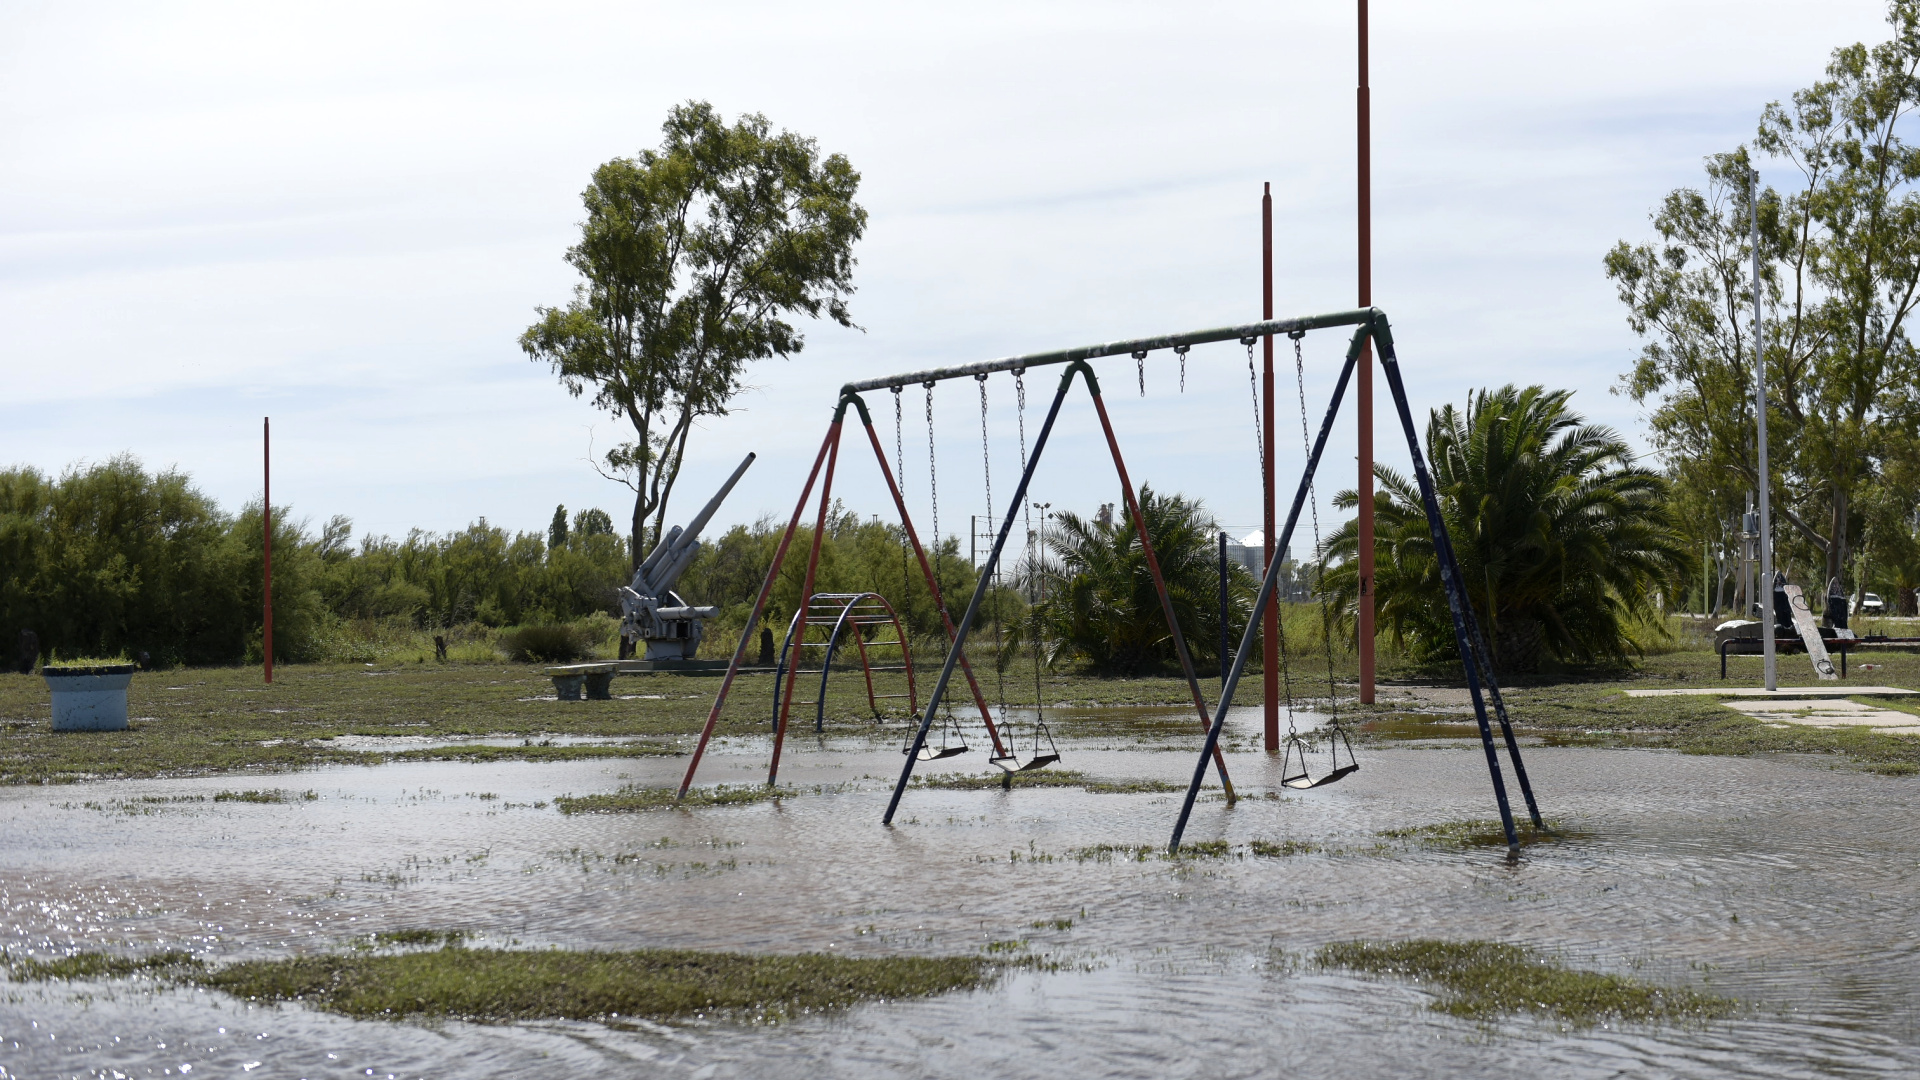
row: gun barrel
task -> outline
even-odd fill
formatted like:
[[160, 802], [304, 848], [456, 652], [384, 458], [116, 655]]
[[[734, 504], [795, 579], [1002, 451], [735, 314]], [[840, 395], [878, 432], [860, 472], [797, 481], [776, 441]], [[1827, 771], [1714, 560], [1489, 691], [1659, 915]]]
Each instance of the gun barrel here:
[[650, 582], [652, 572], [670, 552], [674, 551], [674, 546], [684, 532], [680, 526], [674, 526], [649, 554], [634, 574], [632, 584], [637, 589], [644, 587]]
[[700, 533], [743, 474], [756, 458], [756, 453], [749, 452], [725, 483], [686, 527], [685, 534], [690, 538], [696, 538]]

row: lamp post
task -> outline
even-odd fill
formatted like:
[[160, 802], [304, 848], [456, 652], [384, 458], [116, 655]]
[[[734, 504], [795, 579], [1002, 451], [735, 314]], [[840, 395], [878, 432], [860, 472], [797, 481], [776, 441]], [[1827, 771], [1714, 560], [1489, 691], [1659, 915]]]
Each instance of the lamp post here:
[[1776, 647], [1774, 629], [1774, 579], [1771, 536], [1769, 464], [1763, 335], [1758, 223], [1759, 173], [1750, 167], [1750, 238], [1752, 253], [1754, 364], [1754, 395], [1757, 428], [1758, 518], [1764, 681], [1766, 691], [1777, 691]]

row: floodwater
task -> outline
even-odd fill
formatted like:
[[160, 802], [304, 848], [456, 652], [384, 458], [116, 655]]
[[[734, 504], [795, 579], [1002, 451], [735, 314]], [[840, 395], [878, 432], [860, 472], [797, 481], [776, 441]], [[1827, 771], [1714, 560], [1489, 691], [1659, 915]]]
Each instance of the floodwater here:
[[[781, 1023], [432, 1025], [348, 1020], [296, 1006], [251, 1006], [217, 994], [123, 981], [0, 984], [0, 1077], [136, 1076], [1213, 1077], [1840, 1077], [1920, 1074], [1920, 843], [1911, 827], [1917, 780], [1861, 774], [1809, 759], [1746, 759], [1532, 746], [1526, 760], [1547, 814], [1585, 835], [1530, 848], [1513, 864], [1502, 849], [1429, 849], [1381, 831], [1494, 816], [1479, 744], [1445, 739], [1363, 745], [1360, 773], [1323, 790], [1279, 794], [1276, 765], [1256, 752], [1228, 756], [1243, 801], [1230, 810], [1215, 794], [1196, 808], [1188, 840], [1307, 840], [1325, 850], [1284, 858], [1101, 860], [1083, 852], [1096, 844], [1164, 846], [1180, 804], [1177, 794], [1092, 794], [1076, 788], [909, 791], [893, 829], [879, 824], [901, 757], [889, 740], [792, 738], [782, 774], [800, 793], [779, 803], [567, 817], [552, 808], [553, 796], [677, 782], [686, 759], [336, 767], [289, 775], [0, 789], [0, 940], [14, 955], [189, 948], [214, 961], [341, 948], [378, 930], [463, 927], [488, 945], [960, 954], [1015, 940], [1052, 969], [1018, 969], [983, 991], [868, 1006]], [[1735, 1018], [1700, 1025], [1569, 1028], [1525, 1015], [1485, 1025], [1437, 1014], [1418, 986], [1316, 968], [1304, 958], [1322, 943], [1357, 938], [1485, 938], [1537, 946], [1579, 966], [1711, 990], [1744, 1002]], [[1127, 736], [1099, 736], [1086, 716], [1060, 718], [1062, 765], [1102, 779], [1184, 782], [1192, 767], [1192, 723], [1126, 723]], [[741, 738], [720, 743], [701, 770], [701, 784], [763, 781], [768, 742]], [[217, 791], [272, 787], [317, 796], [273, 804], [210, 801]], [[921, 771], [987, 771], [981, 749]]]

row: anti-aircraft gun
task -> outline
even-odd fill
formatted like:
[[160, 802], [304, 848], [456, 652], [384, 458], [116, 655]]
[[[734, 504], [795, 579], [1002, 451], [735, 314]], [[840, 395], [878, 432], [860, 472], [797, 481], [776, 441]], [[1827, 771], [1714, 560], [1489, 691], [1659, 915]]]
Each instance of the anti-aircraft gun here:
[[750, 452], [722, 487], [685, 528], [677, 526], [671, 529], [635, 572], [630, 585], [620, 588], [623, 617], [620, 636], [637, 653], [636, 641], [645, 640], [644, 660], [677, 660], [694, 658], [703, 633], [703, 620], [717, 616], [718, 608], [710, 606], [690, 606], [672, 589], [702, 548], [697, 536], [756, 457]]

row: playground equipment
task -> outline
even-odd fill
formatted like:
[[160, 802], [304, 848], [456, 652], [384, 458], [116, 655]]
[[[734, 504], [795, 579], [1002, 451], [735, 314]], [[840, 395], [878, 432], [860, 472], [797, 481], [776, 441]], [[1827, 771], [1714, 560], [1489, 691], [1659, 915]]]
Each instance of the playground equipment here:
[[[1491, 666], [1490, 654], [1468, 603], [1408, 404], [1386, 315], [1375, 307], [1101, 344], [853, 382], [843, 387], [829, 426], [748, 622], [756, 624], [817, 481], [821, 484], [813, 545], [802, 595], [811, 594], [845, 416], [850, 407], [859, 415], [929, 586], [939, 592], [861, 393], [883, 388], [896, 393], [917, 382], [931, 391], [939, 382], [967, 377], [983, 380], [998, 372], [1012, 373], [1024, 405], [1024, 376], [1031, 368], [1059, 364], [1066, 366], [1029, 455], [1023, 452], [1022, 474], [961, 619], [949, 625], [950, 646], [911, 743], [882, 822], [890, 824], [924, 750], [956, 667], [967, 671], [978, 703], [981, 695], [966, 669], [965, 644], [992, 586], [1014, 521], [1026, 503], [1033, 476], [1076, 375], [1084, 382], [1113, 460], [1127, 510], [1131, 512], [1177, 656], [1206, 739], [1169, 846], [1176, 853], [1209, 765], [1218, 771], [1230, 805], [1235, 795], [1218, 745], [1225, 718], [1275, 592], [1282, 560], [1270, 559], [1251, 615], [1215, 708], [1210, 711], [1198, 682], [1094, 372], [1089, 359], [1132, 355], [1172, 348], [1184, 365], [1187, 349], [1202, 344], [1235, 340], [1250, 348], [1262, 339], [1334, 327], [1355, 327], [1324, 421], [1309, 448], [1305, 470], [1275, 549], [1287, 550], [1339, 407], [1364, 347], [1376, 348], [1405, 433], [1436, 552], [1496, 799], [1510, 849], [1517, 851], [1518, 839], [1491, 728], [1496, 719], [1535, 828], [1544, 828]], [[692, 783], [749, 640], [743, 635], [683, 778], [681, 796]], [[982, 701], [981, 710], [998, 757], [1011, 756]], [[775, 780], [785, 729], [783, 721], [775, 734], [769, 782]]]
[[[786, 700], [781, 693], [782, 682], [789, 675], [788, 659], [792, 660], [791, 678], [798, 680], [802, 648], [824, 648], [817, 700], [800, 704], [816, 704], [816, 731], [824, 731], [824, 711], [828, 681], [836, 650], [844, 635], [852, 637], [860, 657], [869, 704], [876, 720], [881, 716], [878, 699], [906, 697], [910, 712], [917, 712], [917, 693], [908, 637], [892, 605], [880, 593], [817, 593], [791, 621], [775, 670], [774, 695], [776, 706], [772, 721], [776, 730], [783, 726], [780, 704]], [[909, 686], [906, 694], [875, 694], [869, 649], [898, 646]], [[892, 640], [869, 641], [864, 637], [867, 628], [891, 626], [895, 635]], [[828, 626], [830, 633], [826, 642], [805, 641], [808, 627]]]
[[[1309, 447], [1305, 467], [1276, 546], [1283, 551], [1290, 543], [1303, 506], [1309, 501], [1315, 473], [1356, 364], [1369, 343], [1375, 348], [1405, 436], [1438, 562], [1461, 660], [1509, 850], [1517, 854], [1519, 842], [1491, 728], [1496, 719], [1535, 829], [1545, 830], [1492, 668], [1491, 657], [1467, 596], [1408, 403], [1388, 319], [1377, 307], [1322, 316], [1271, 322], [1254, 326], [1243, 340], [1250, 344], [1258, 336], [1280, 333], [1293, 334], [1333, 326], [1356, 326], [1319, 432]], [[1169, 845], [1170, 851], [1177, 852], [1205, 774], [1207, 755], [1216, 751], [1224, 720], [1257, 639], [1256, 629], [1273, 599], [1280, 572], [1279, 560], [1272, 560], [1264, 575], [1245, 634], [1238, 648]], [[1319, 786], [1332, 780], [1312, 781], [1304, 777], [1293, 786]]]
[[686, 527], [673, 527], [636, 570], [630, 584], [619, 589], [623, 615], [620, 634], [628, 650], [637, 651], [637, 641], [647, 642], [643, 660], [682, 660], [695, 658], [703, 632], [703, 620], [715, 617], [719, 609], [709, 606], [690, 606], [672, 589], [700, 551], [698, 535], [757, 455], [749, 452], [727, 481]]

